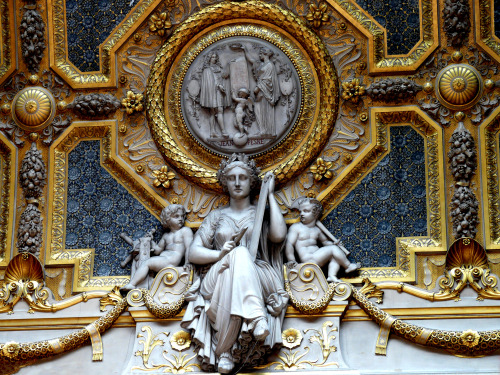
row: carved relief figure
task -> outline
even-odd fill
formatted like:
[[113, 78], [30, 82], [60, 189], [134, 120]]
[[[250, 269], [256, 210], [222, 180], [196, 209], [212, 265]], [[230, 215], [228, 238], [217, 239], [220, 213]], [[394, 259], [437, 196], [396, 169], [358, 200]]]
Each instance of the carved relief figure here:
[[191, 135], [211, 150], [228, 155], [234, 152], [243, 152], [250, 155], [263, 151], [276, 144], [291, 130], [300, 110], [301, 100], [300, 82], [298, 72], [286, 54], [274, 45], [260, 38], [237, 36], [218, 41], [202, 50], [190, 64], [183, 81], [181, 107], [186, 126]]
[[295, 262], [295, 251], [296, 251], [302, 263], [309, 262], [316, 263], [321, 267], [328, 262], [328, 276], [327, 280], [330, 282], [339, 282], [337, 275], [341, 265], [347, 274], [361, 267], [359, 263], [351, 263], [347, 258], [348, 252], [343, 246], [342, 242], [334, 237], [318, 220], [322, 211], [322, 205], [318, 200], [311, 198], [303, 198], [299, 200], [300, 222], [292, 225], [289, 229], [286, 246], [286, 255], [289, 261]]
[[225, 126], [224, 119], [224, 108], [231, 106], [231, 101], [230, 90], [227, 79], [229, 74], [222, 66], [217, 52], [213, 51], [207, 54], [202, 68], [200, 87], [200, 106], [209, 110], [211, 115], [210, 120], [210, 137], [216, 136], [216, 127], [221, 132], [223, 137], [228, 137], [228, 133]]
[[277, 71], [275, 65], [271, 60], [273, 53], [270, 49], [264, 47], [260, 48], [259, 55], [259, 61], [249, 54], [246, 47], [242, 46], [242, 48], [248, 61], [253, 64], [253, 73], [257, 84], [254, 90], [255, 98], [255, 112], [256, 118], [261, 134], [273, 136], [276, 134], [275, 113], [275, 106], [280, 97], [280, 89]]
[[162, 210], [160, 218], [163, 227], [167, 230], [157, 245], [152, 239], [151, 235], [149, 239], [151, 244], [150, 251], [157, 255], [146, 260], [140, 264], [136, 271], [132, 274], [130, 283], [122, 288], [123, 291], [128, 291], [137, 288], [148, 275], [151, 270], [157, 272], [168, 266], [179, 266], [193, 240], [193, 233], [191, 229], [184, 226], [186, 213], [185, 209], [182, 205], [172, 204]]
[[[252, 199], [261, 183], [255, 163], [242, 154], [233, 154], [231, 158], [222, 162], [218, 174], [219, 181], [229, 196], [229, 205], [211, 212], [203, 222], [196, 234], [189, 253], [190, 263], [204, 266], [198, 290], [186, 299], [190, 301], [181, 324], [183, 328], [190, 329], [204, 370], [211, 371], [216, 369], [222, 373], [230, 373], [237, 363], [244, 363], [251, 367], [263, 362], [267, 353], [281, 343], [281, 327], [288, 299], [283, 287], [282, 270], [282, 250], [287, 230], [285, 222], [274, 196], [274, 175], [267, 173], [257, 206], [253, 204]], [[269, 205], [268, 215], [264, 215], [266, 199]]]
[[253, 111], [253, 101], [247, 88], [240, 88], [236, 95], [233, 91], [232, 96], [233, 100], [238, 104], [235, 107], [235, 127], [239, 130], [239, 134], [243, 135], [248, 133], [248, 128], [252, 125]]

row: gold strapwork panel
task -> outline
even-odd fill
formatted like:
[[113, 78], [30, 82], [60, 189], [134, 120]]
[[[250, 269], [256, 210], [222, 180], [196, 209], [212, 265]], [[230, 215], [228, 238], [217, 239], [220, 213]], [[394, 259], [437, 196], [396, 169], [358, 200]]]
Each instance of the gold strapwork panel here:
[[197, 185], [212, 190], [217, 190], [216, 174], [221, 158], [236, 152], [243, 152], [254, 158], [263, 171], [274, 171], [278, 183], [283, 184], [294, 178], [313, 161], [324, 147], [333, 129], [338, 110], [338, 79], [332, 60], [321, 40], [295, 15], [274, 5], [253, 1], [241, 3], [226, 2], [206, 8], [187, 19], [158, 52], [148, 80], [146, 105], [149, 125], [160, 152], [176, 170]]

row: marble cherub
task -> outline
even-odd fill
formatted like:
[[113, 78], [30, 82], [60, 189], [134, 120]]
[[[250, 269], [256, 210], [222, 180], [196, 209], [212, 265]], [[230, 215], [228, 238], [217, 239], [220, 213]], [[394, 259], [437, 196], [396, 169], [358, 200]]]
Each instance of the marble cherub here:
[[157, 272], [168, 266], [179, 266], [183, 258], [187, 258], [187, 251], [193, 239], [193, 233], [191, 229], [184, 226], [186, 214], [185, 208], [181, 205], [175, 204], [171, 204], [162, 210], [160, 218], [161, 224], [166, 230], [161, 239], [157, 244], [151, 239], [151, 247], [150, 251], [156, 255], [146, 260], [140, 265], [132, 276], [130, 282], [121, 289], [124, 291], [135, 289], [148, 275], [151, 270]]
[[339, 282], [337, 275], [341, 265], [347, 274], [361, 267], [359, 263], [351, 263], [347, 258], [348, 252], [343, 246], [342, 242], [334, 237], [318, 220], [322, 211], [322, 203], [315, 199], [303, 197], [297, 202], [300, 213], [300, 222], [291, 225], [288, 232], [286, 246], [286, 255], [289, 261], [295, 262], [295, 252], [297, 252], [300, 262], [304, 263], [309, 262], [315, 263], [321, 267], [328, 262], [328, 276], [327, 280], [330, 282]]

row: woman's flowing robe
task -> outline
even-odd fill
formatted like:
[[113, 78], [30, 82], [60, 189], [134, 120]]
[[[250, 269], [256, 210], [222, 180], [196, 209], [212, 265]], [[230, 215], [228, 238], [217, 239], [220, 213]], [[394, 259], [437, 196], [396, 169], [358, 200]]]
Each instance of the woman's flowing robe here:
[[[206, 248], [220, 250], [226, 241], [230, 241], [232, 236], [244, 227], [248, 228], [240, 243], [241, 247], [236, 248], [217, 262], [206, 268], [198, 290], [186, 296], [189, 302], [181, 326], [192, 331], [193, 340], [197, 348], [199, 358], [203, 369], [211, 371], [217, 368], [218, 355], [230, 351], [236, 364], [244, 362], [252, 366], [263, 363], [268, 352], [281, 343], [281, 327], [286, 308], [287, 295], [283, 288], [283, 280], [281, 276], [282, 259], [281, 255], [282, 245], [268, 244], [267, 236], [268, 226], [263, 225], [258, 256], [254, 262], [248, 251], [256, 210], [253, 206], [241, 220], [235, 220], [226, 214], [223, 209], [216, 210], [209, 214], [196, 233]], [[270, 333], [263, 343], [256, 344], [252, 334], [256, 322], [264, 316], [267, 320]]]

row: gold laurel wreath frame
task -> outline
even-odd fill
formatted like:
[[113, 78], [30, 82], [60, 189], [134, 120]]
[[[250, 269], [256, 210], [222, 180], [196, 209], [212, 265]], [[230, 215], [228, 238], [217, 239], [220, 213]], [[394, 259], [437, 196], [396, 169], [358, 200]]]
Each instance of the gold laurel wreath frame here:
[[[205, 150], [197, 152], [192, 148], [195, 142], [188, 146], [180, 147], [172, 133], [165, 114], [165, 88], [168, 83], [169, 71], [187, 48], [201, 36], [199, 31], [219, 25], [239, 23], [261, 25], [265, 23], [267, 27], [278, 33], [290, 35], [305, 53], [316, 72], [318, 79], [314, 82], [309, 82], [313, 77], [307, 78], [302, 89], [303, 102], [308, 103], [308, 95], [314, 95], [312, 90], [316, 89], [316, 108], [303, 107], [297, 125], [283, 142], [274, 149], [272, 154], [268, 152], [256, 158], [257, 165], [263, 166], [264, 171], [273, 171], [278, 184], [283, 184], [295, 177], [309, 165], [326, 143], [333, 128], [338, 109], [338, 81], [335, 68], [328, 52], [318, 36], [309, 29], [302, 20], [292, 13], [277, 6], [251, 0], [242, 3], [236, 2], [225, 2], [205, 8], [186, 20], [160, 49], [151, 70], [146, 91], [146, 110], [153, 137], [160, 151], [172, 166], [180, 173], [194, 183], [206, 189], [220, 191], [216, 177], [216, 170], [221, 158]], [[295, 140], [295, 131], [301, 127], [301, 122], [307, 122], [309, 129], [304, 140]], [[174, 121], [171, 125], [173, 129], [182, 125]], [[230, 35], [221, 35], [221, 39]], [[204, 160], [198, 160], [202, 154]], [[193, 160], [194, 153], [197, 160]]]

